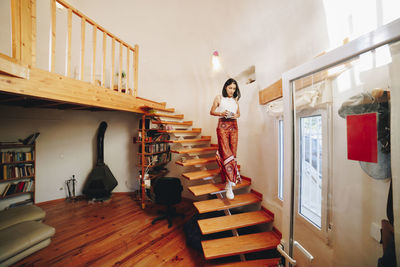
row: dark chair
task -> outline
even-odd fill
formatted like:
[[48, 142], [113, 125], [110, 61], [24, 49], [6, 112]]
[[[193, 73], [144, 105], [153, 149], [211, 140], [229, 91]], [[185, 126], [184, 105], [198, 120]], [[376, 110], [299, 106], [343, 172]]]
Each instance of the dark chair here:
[[177, 213], [175, 207], [172, 206], [181, 202], [181, 193], [183, 189], [181, 182], [179, 178], [167, 177], [163, 177], [155, 180], [153, 187], [155, 198], [156, 204], [166, 205], [167, 207], [166, 211], [158, 211], [162, 215], [156, 218], [152, 222], [153, 225], [157, 220], [168, 219], [168, 228], [172, 227], [172, 218], [178, 216], [184, 217], [184, 214]]

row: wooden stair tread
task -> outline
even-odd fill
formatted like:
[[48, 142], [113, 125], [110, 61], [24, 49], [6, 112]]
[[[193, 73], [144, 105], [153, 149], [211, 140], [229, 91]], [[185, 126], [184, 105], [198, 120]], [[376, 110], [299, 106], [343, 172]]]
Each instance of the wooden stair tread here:
[[174, 113], [175, 111], [175, 109], [173, 108], [167, 108], [155, 107], [143, 106], [142, 108], [149, 110], [156, 110], [164, 112]]
[[210, 146], [208, 147], [201, 147], [185, 149], [175, 150], [171, 150], [171, 152], [181, 154], [191, 153], [204, 152], [216, 150], [219, 148], [214, 146]]
[[167, 142], [172, 143], [182, 143], [180, 144], [188, 143], [203, 142], [212, 140], [210, 136], [205, 136], [207, 137], [197, 138], [190, 139], [176, 140], [170, 140]]
[[177, 122], [179, 121], [152, 121], [153, 124], [161, 124], [172, 125], [176, 125], [191, 126], [193, 122], [191, 121]]
[[235, 198], [232, 200], [228, 200], [227, 198], [221, 199], [215, 199], [195, 202], [193, 203], [195, 207], [198, 211], [199, 213], [203, 213], [222, 210], [227, 209], [243, 206], [251, 204], [260, 202], [262, 200], [254, 194], [253, 193], [249, 193], [247, 194], [243, 194], [235, 195]]
[[182, 173], [182, 176], [190, 180], [195, 180], [214, 176], [220, 173], [220, 169], [218, 168], [219, 169], [214, 169], [198, 171], [192, 172]]
[[156, 117], [162, 117], [178, 119], [183, 119], [184, 117], [184, 115], [182, 114], [178, 114], [174, 115], [158, 113], [145, 113], [145, 115], [151, 117], [149, 116]]
[[224, 216], [206, 219], [198, 220], [199, 227], [203, 235], [208, 234], [230, 230], [235, 229], [241, 228], [254, 225], [271, 222], [273, 219], [270, 215], [260, 209], [259, 211], [255, 211], [237, 214], [228, 216]]
[[[225, 190], [225, 184], [223, 183], [216, 184], [208, 183], [208, 184], [193, 186], [188, 187], [188, 190], [193, 193], [194, 196], [199, 196], [208, 194], [218, 192]], [[233, 186], [233, 190], [245, 187], [250, 185], [252, 183], [248, 180], [246, 180], [242, 179], [242, 183], [238, 184], [234, 187]]]
[[[244, 267], [256, 267], [263, 266], [270, 267], [274, 267], [278, 266], [279, 262], [280, 262], [280, 258], [272, 258], [270, 259], [264, 259], [250, 260], [242, 262], [235, 262], [224, 264], [218, 264], [219, 267]], [[212, 265], [206, 265], [209, 266], [214, 266]]]
[[276, 248], [279, 243], [280, 243], [280, 239], [272, 232], [264, 232], [260, 233], [257, 233], [239, 236], [230, 237], [211, 240], [201, 241], [205, 257], [207, 260], [212, 259], [229, 256], [247, 253], [254, 252]]
[[190, 130], [158, 130], [158, 132], [165, 133], [201, 133], [201, 128], [193, 128]]
[[185, 162], [180, 161], [176, 161], [176, 164], [183, 166], [190, 166], [197, 165], [201, 165], [209, 163], [214, 162], [216, 161], [216, 157], [214, 156], [211, 157], [195, 159], [186, 160]]

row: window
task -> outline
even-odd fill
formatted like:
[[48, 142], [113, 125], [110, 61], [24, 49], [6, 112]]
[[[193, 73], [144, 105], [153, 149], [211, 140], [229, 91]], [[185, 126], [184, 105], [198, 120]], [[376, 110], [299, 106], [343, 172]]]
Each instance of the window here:
[[279, 120], [278, 125], [278, 198], [283, 201], [283, 120]]
[[300, 184], [299, 207], [299, 213], [321, 229], [321, 207], [322, 185], [322, 115], [314, 115], [310, 116], [300, 117]]

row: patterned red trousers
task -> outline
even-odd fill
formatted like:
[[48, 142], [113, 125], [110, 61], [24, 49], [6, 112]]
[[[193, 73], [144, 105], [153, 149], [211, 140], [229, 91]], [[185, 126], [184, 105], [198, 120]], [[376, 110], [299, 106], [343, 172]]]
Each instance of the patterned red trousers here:
[[241, 178], [237, 166], [236, 157], [238, 138], [238, 132], [237, 121], [234, 119], [228, 119], [220, 118], [218, 122], [217, 132], [218, 144], [218, 150], [216, 154], [217, 162], [221, 170], [221, 179], [224, 184], [228, 180], [236, 184], [241, 182]]

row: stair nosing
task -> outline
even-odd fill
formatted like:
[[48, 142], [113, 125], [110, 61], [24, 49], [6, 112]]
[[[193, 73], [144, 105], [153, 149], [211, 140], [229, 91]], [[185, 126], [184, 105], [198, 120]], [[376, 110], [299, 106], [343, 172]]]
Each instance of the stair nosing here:
[[[221, 183], [216, 184], [208, 183], [209, 184], [205, 184], [193, 186], [188, 187], [188, 189], [194, 196], [198, 196], [215, 193], [223, 191], [225, 191], [224, 186], [225, 188], [225, 184]], [[209, 186], [214, 186], [215, 188], [215, 190], [204, 192], [206, 193], [197, 194], [193, 191], [196, 191], [196, 186], [197, 188], [202, 187], [211, 187]], [[247, 180], [242, 180], [242, 184], [238, 184], [237, 186], [233, 187], [233, 190], [240, 189], [251, 185], [251, 182]]]
[[172, 153], [183, 154], [191, 153], [204, 152], [216, 150], [219, 148], [212, 146], [208, 146], [210, 147], [198, 147], [187, 149], [175, 150], [171, 150]]
[[[256, 195], [249, 193], [245, 194], [240, 194], [236, 196], [233, 200], [229, 200], [225, 198], [223, 199], [217, 199], [207, 200], [195, 202], [193, 204], [199, 213], [204, 213], [228, 209], [239, 207], [261, 202], [261, 199], [256, 196]], [[249, 196], [250, 194], [253, 198], [252, 201], [244, 202], [238, 202], [238, 198], [239, 199], [245, 196]], [[211, 209], [199, 209], [199, 205], [202, 206], [211, 203], [212, 203], [213, 208]], [[221, 202], [225, 203], [223, 204], [225, 205], [220, 205], [216, 206]]]
[[[206, 219], [198, 220], [199, 227], [203, 235], [226, 231], [246, 227], [270, 222], [274, 219], [262, 210], [257, 210], [259, 211], [254, 211], [236, 214], [227, 216], [223, 216], [211, 218]], [[250, 222], [246, 222], [243, 217], [248, 217], [254, 215], [252, 214], [256, 214], [259, 218]], [[206, 224], [212, 224], [216, 224], [223, 225], [223, 227], [210, 227]], [[236, 225], [230, 224], [233, 219], [240, 223], [234, 223]], [[210, 228], [213, 230], [206, 230], [207, 228], [210, 229]]]
[[[256, 233], [238, 236], [229, 237], [217, 239], [210, 240], [206, 240], [201, 242], [205, 258], [208, 260], [224, 257], [242, 254], [260, 251], [272, 249], [276, 248], [280, 241], [273, 233], [269, 232], [263, 232], [259, 233]], [[219, 243], [222, 241], [225, 243], [231, 244], [226, 246], [230, 249], [235, 249], [230, 252], [226, 252], [219, 254], [211, 253], [211, 256], [207, 255], [209, 250], [204, 247], [211, 243]], [[266, 244], [260, 245], [256, 242], [248, 242], [254, 246], [250, 248], [246, 248], [241, 245], [241, 249], [234, 247], [235, 244], [240, 244], [241, 240], [240, 239], [244, 240], [248, 239], [249, 240], [258, 236], [264, 237], [264, 240], [266, 235], [272, 240]]]
[[215, 156], [207, 158], [205, 158], [195, 159], [187, 160], [184, 162], [180, 161], [176, 161], [175, 163], [182, 166], [187, 166], [202, 165], [210, 163], [217, 161], [216, 160]]
[[[200, 171], [196, 171], [192, 172], [182, 173], [182, 176], [190, 180], [197, 180], [202, 179], [208, 177], [214, 176], [218, 174], [219, 174], [220, 170], [219, 168], [217, 169], [212, 169]], [[191, 178], [189, 174], [204, 172], [208, 172], [206, 171], [211, 171], [211, 173], [207, 175], [194, 178]]]
[[195, 138], [191, 139], [177, 140], [168, 140], [169, 143], [191, 143], [204, 142], [211, 141], [211, 138]]

